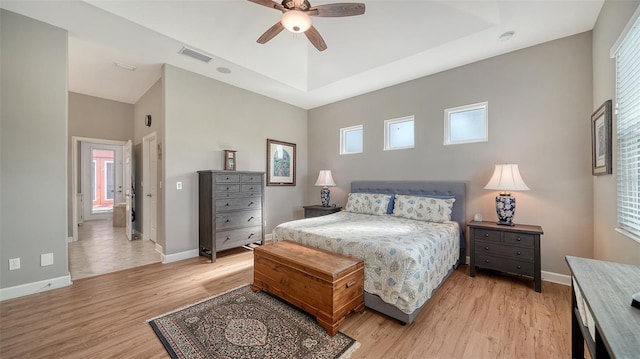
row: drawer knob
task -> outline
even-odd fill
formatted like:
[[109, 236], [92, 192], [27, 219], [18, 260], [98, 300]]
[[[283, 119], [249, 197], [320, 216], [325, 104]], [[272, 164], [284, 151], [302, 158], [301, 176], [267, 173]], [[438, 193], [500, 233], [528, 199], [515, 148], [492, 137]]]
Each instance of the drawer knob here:
[[226, 202], [225, 206], [229, 206], [231, 204], [227, 203]]
[[250, 206], [254, 204], [253, 200], [252, 202], [251, 202], [247, 205]]
[[349, 288], [357, 283], [357, 281], [355, 280], [351, 280], [353, 281], [349, 281], [346, 285], [347, 288]]
[[226, 190], [229, 190], [229, 187], [226, 187]]
[[255, 188], [251, 187], [250, 186], [249, 190], [253, 190]]
[[486, 233], [485, 232], [484, 237], [489, 237], [489, 235], [490, 234]]
[[229, 177], [227, 175], [226, 179], [229, 180]]
[[516, 254], [517, 255], [521, 255], [521, 251], [517, 251]]
[[483, 249], [488, 250], [489, 250], [489, 247], [487, 246]]
[[228, 235], [225, 240], [225, 242], [229, 240], [230, 240], [230, 238]]
[[515, 268], [520, 269], [521, 269], [521, 266], [519, 265]]
[[228, 218], [225, 222], [225, 223], [229, 223], [230, 221]]
[[516, 241], [521, 241], [521, 239], [522, 238], [518, 237], [517, 236]]
[[485, 259], [485, 263], [489, 263], [490, 262], [489, 259]]
[[252, 216], [247, 220], [250, 221], [255, 218]]
[[254, 234], [254, 233], [252, 233], [247, 237], [250, 238], [255, 235]]

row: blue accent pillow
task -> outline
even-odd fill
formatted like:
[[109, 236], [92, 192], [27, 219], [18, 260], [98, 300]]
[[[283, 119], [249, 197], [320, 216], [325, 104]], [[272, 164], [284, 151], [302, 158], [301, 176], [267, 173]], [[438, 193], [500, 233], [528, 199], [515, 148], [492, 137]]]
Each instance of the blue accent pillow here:
[[392, 214], [393, 212], [394, 205], [395, 199], [395, 194], [391, 194], [391, 195], [387, 209], [387, 214]]

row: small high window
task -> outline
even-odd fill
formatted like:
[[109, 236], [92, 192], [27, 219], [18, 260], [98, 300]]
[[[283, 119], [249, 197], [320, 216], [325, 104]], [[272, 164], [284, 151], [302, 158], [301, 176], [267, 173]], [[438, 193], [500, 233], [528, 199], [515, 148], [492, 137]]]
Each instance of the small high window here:
[[392, 119], [384, 121], [384, 150], [392, 150], [414, 148], [414, 116], [408, 116], [402, 118]]
[[444, 117], [445, 122], [444, 145], [461, 144], [465, 143], [482, 142], [488, 141], [488, 102], [479, 103], [446, 109]]
[[348, 154], [363, 153], [363, 125], [357, 125], [340, 129], [340, 154]]

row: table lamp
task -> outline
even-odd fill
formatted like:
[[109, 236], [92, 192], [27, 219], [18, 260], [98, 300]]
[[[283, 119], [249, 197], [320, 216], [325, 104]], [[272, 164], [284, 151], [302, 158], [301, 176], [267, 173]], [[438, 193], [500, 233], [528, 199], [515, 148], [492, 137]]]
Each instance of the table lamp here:
[[321, 202], [323, 207], [329, 207], [330, 197], [330, 191], [328, 187], [333, 186], [337, 186], [332, 177], [331, 170], [321, 170], [318, 177], [316, 183], [315, 181], [315, 186], [322, 186], [321, 193]]
[[490, 180], [484, 188], [491, 190], [497, 190], [501, 191], [496, 198], [496, 209], [498, 220], [497, 224], [504, 225], [513, 226], [513, 218], [515, 214], [516, 204], [516, 199], [508, 192], [519, 190], [531, 190], [524, 182], [519, 172], [518, 164], [501, 164], [495, 166], [494, 172]]

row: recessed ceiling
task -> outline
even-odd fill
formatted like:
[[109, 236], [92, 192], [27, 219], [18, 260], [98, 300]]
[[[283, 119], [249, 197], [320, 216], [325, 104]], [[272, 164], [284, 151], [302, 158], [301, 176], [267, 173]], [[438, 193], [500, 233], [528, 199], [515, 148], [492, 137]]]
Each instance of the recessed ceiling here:
[[[69, 87], [71, 91], [133, 104], [160, 78], [162, 64], [166, 63], [306, 109], [312, 108], [515, 50], [590, 30], [594, 25], [604, 0], [534, 1], [362, 1], [367, 7], [364, 15], [338, 18], [312, 17], [313, 24], [327, 42], [328, 50], [318, 52], [304, 36], [284, 31], [266, 44], [255, 43], [257, 38], [280, 19], [281, 12], [244, 0], [222, 1], [190, 1], [147, 0], [137, 1], [2, 1], [0, 7], [69, 30]], [[214, 58], [206, 64], [178, 53], [185, 46]], [[136, 66], [135, 72], [114, 66], [114, 61]], [[514, 36], [508, 41], [499, 41], [500, 35], [513, 30]], [[312, 5], [329, 4], [337, 1], [311, 1]]]

